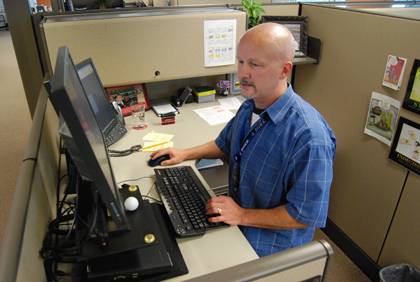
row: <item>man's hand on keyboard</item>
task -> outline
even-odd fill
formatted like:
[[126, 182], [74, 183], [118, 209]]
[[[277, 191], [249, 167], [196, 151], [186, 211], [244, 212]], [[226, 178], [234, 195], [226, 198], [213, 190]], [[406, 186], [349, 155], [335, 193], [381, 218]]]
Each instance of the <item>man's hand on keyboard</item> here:
[[214, 223], [219, 222], [223, 222], [230, 225], [241, 225], [242, 220], [245, 212], [245, 210], [238, 205], [231, 197], [225, 196], [219, 196], [213, 198], [209, 200], [206, 206], [206, 213], [214, 215], [215, 214], [219, 214], [209, 218], [209, 222], [213, 222]]
[[163, 149], [153, 152], [150, 157], [153, 159], [155, 159], [163, 155], [169, 154], [170, 158], [171, 159], [167, 160], [163, 161], [161, 164], [163, 166], [173, 165], [178, 164], [182, 162], [186, 159], [186, 155], [184, 151], [184, 150], [172, 148], [165, 148], [167, 149]]

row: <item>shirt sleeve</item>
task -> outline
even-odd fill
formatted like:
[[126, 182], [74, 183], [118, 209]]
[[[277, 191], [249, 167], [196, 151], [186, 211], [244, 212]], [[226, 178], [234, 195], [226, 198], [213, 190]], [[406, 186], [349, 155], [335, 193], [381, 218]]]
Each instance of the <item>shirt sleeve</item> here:
[[232, 118], [226, 125], [223, 129], [218, 136], [215, 141], [216, 144], [219, 148], [225, 155], [225, 156], [229, 156], [230, 149], [229, 144], [231, 144], [231, 130], [234, 118]]
[[288, 171], [289, 177], [288, 185], [290, 188], [286, 196], [286, 208], [289, 214], [298, 221], [307, 225], [317, 227], [324, 227], [326, 222], [328, 210], [329, 193], [333, 175], [333, 163], [335, 151], [335, 143], [331, 141], [320, 142], [315, 140], [310, 140], [298, 149], [296, 153], [292, 156], [290, 165]]

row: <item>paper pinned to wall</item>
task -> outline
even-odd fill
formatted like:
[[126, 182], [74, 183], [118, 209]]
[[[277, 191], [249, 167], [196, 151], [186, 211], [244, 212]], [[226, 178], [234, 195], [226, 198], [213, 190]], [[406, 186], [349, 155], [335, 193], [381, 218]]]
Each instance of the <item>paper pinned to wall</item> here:
[[376, 92], [372, 92], [371, 100], [370, 102], [369, 109], [365, 126], [364, 133], [373, 137], [388, 145], [391, 145], [391, 140], [397, 124], [397, 120], [398, 114], [400, 107], [400, 102], [397, 100], [382, 94]]
[[399, 57], [392, 55], [388, 55], [385, 71], [382, 84], [385, 86], [395, 90], [399, 90], [401, 86], [404, 71], [406, 63], [407, 60], [405, 58]]
[[230, 65], [235, 64], [236, 54], [236, 19], [232, 19], [230, 20], [212, 20], [204, 21], [204, 55], [205, 61], [204, 63], [205, 67], [219, 66], [226, 65]]

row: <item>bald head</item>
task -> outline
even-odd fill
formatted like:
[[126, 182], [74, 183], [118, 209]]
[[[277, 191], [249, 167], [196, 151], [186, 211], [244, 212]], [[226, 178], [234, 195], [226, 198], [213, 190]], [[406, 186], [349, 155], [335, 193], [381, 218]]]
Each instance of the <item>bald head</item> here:
[[246, 32], [242, 37], [239, 44], [248, 43], [254, 44], [266, 52], [275, 59], [279, 59], [283, 61], [292, 61], [294, 56], [297, 44], [291, 33], [287, 28], [282, 25], [274, 23], [264, 23], [254, 27]]

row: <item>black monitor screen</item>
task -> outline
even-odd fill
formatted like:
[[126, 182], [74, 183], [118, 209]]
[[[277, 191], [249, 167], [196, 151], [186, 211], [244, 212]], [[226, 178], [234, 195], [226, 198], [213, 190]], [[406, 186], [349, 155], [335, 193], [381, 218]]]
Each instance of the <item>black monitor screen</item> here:
[[106, 92], [105, 92], [101, 82], [91, 59], [88, 59], [77, 65], [77, 70], [78, 74], [88, 98], [92, 109], [96, 117], [99, 127], [103, 133], [110, 129], [115, 118], [115, 113], [112, 106], [108, 101]]
[[58, 54], [54, 74], [51, 80], [51, 100], [55, 108], [57, 108], [63, 117], [78, 149], [91, 179], [98, 190], [100, 194], [102, 201], [109, 210], [114, 221], [119, 228], [127, 228], [127, 220], [122, 206], [105, 145], [102, 133], [98, 125], [97, 121], [85, 94], [80, 80], [67, 47], [60, 47]]

